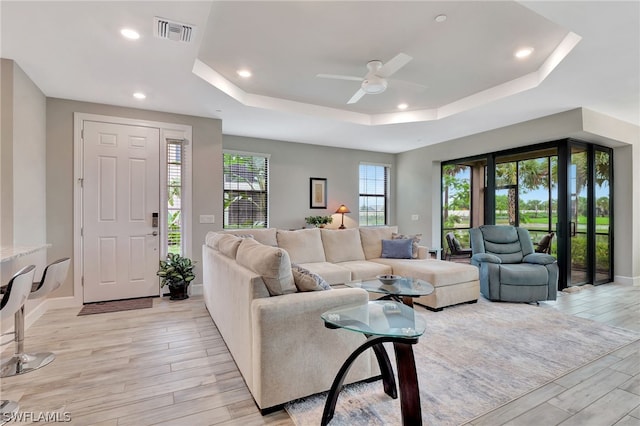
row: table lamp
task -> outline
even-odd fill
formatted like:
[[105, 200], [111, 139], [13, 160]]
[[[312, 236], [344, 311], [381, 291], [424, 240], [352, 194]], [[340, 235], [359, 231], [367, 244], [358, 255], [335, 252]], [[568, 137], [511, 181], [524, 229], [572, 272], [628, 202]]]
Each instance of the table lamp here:
[[341, 229], [346, 229], [346, 227], [344, 225], [344, 214], [346, 213], [350, 213], [350, 209], [343, 204], [336, 210], [335, 214], [336, 213], [340, 213], [342, 216], [342, 222], [340, 227], [338, 228]]

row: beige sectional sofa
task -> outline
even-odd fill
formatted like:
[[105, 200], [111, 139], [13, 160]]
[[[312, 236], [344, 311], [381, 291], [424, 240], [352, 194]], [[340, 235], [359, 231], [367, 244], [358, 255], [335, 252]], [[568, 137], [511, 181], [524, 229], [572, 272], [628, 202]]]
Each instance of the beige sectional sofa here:
[[[377, 275], [391, 273], [421, 278], [434, 284], [434, 294], [413, 300], [435, 310], [454, 304], [477, 301], [479, 294], [478, 270], [474, 266], [428, 259], [426, 247], [417, 247], [416, 259], [397, 259], [381, 258], [382, 240], [392, 239], [396, 226], [340, 230], [308, 229], [292, 231], [278, 230], [274, 228], [210, 232], [203, 247], [204, 300], [208, 310], [221, 334], [258, 406], [264, 411], [295, 399], [328, 390], [335, 375], [344, 361], [365, 339], [362, 335], [344, 330], [331, 330], [324, 327], [319, 314], [329, 309], [369, 301], [369, 294], [362, 289], [337, 286], [347, 281], [372, 278]], [[290, 264], [294, 263], [317, 274], [336, 287], [330, 291], [297, 292]], [[364, 353], [353, 366], [345, 383], [368, 379], [380, 374], [373, 353]]]

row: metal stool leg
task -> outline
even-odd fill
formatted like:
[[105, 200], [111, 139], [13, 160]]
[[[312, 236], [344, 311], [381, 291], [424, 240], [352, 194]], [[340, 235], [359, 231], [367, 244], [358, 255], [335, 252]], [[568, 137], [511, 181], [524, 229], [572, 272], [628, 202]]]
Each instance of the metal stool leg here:
[[0, 426], [5, 424], [13, 420], [13, 414], [19, 410], [19, 405], [17, 402], [9, 400], [0, 400]]
[[8, 360], [3, 362], [0, 367], [0, 377], [4, 378], [26, 373], [40, 368], [50, 363], [55, 359], [55, 355], [49, 352], [35, 353], [30, 354], [24, 353], [24, 304], [15, 314], [14, 318], [15, 340], [16, 348], [14, 356]]

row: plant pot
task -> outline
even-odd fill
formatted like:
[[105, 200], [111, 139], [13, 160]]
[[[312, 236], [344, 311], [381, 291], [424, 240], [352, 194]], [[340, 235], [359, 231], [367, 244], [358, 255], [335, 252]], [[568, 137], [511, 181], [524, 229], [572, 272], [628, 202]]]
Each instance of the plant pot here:
[[187, 291], [188, 287], [185, 283], [181, 283], [181, 284], [174, 285], [170, 285], [169, 287], [170, 293], [170, 300], [183, 300], [189, 298], [188, 292]]

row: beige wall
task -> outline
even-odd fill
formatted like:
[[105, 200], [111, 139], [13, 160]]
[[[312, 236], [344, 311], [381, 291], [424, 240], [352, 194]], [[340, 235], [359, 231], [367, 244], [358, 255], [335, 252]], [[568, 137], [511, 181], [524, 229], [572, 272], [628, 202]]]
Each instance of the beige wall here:
[[[343, 203], [353, 212], [345, 215], [345, 226], [349, 228], [358, 226], [359, 186], [359, 163], [364, 162], [391, 165], [390, 180], [392, 184], [395, 180], [395, 155], [365, 151], [261, 139], [224, 135], [223, 140], [224, 149], [270, 154], [269, 194], [270, 216], [270, 226], [285, 229], [302, 228], [305, 224], [304, 218], [311, 215], [333, 215], [334, 221], [329, 227], [336, 228], [340, 225], [341, 215], [333, 213]], [[327, 209], [309, 209], [309, 177], [327, 178]], [[388, 220], [390, 224], [395, 224], [395, 200], [392, 196], [389, 201]], [[222, 218], [222, 206], [216, 216]], [[222, 228], [222, 220], [218, 224]]]
[[[0, 64], [1, 104], [0, 117], [0, 224], [0, 243], [3, 247], [14, 246], [40, 246], [46, 243], [46, 131], [46, 97], [17, 64], [13, 60], [1, 59]], [[33, 264], [37, 266], [35, 279], [39, 279], [47, 260], [46, 251], [40, 251], [12, 261], [0, 263], [0, 279], [3, 284], [24, 265]], [[2, 325], [2, 330], [6, 330], [12, 326], [12, 321], [5, 321]], [[33, 308], [38, 302], [28, 302], [27, 310]]]
[[13, 61], [5, 59], [0, 59], [0, 246], [13, 245], [13, 126]]
[[[73, 198], [74, 112], [188, 125], [192, 126], [193, 143], [192, 148], [193, 162], [192, 227], [191, 256], [197, 263], [195, 283], [202, 283], [201, 246], [208, 231], [214, 229], [214, 225], [200, 224], [198, 219], [201, 214], [209, 214], [221, 208], [222, 192], [222, 176], [221, 167], [222, 145], [221, 120], [205, 118], [82, 102], [52, 98], [48, 98], [46, 127], [47, 133], [47, 170], [46, 175], [48, 184], [47, 197], [47, 239], [51, 243], [50, 256], [55, 258], [67, 256], [71, 257], [73, 253]], [[71, 272], [68, 280], [56, 294], [60, 296], [73, 296], [73, 276]]]
[[[397, 191], [397, 211], [402, 212], [398, 217], [397, 223], [404, 232], [424, 232], [427, 244], [439, 245], [441, 209], [440, 204], [440, 165], [442, 161], [482, 154], [510, 148], [570, 137], [614, 147], [614, 188], [615, 194], [614, 271], [617, 281], [640, 284], [640, 211], [640, 180], [634, 170], [640, 170], [640, 128], [585, 109], [576, 109], [565, 112], [422, 148], [399, 154], [397, 159], [398, 181], [402, 189]], [[410, 214], [419, 214], [419, 221], [411, 221]]]

